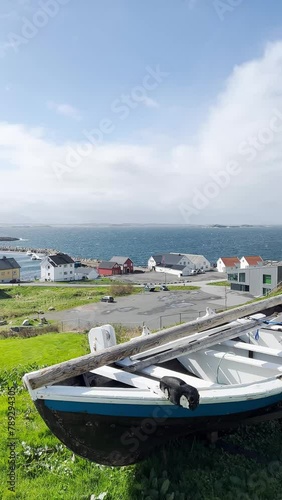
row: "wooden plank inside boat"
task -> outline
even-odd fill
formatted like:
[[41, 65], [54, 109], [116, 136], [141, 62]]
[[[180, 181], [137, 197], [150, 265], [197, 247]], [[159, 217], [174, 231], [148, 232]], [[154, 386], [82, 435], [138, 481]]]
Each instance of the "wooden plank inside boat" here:
[[[243, 325], [237, 325], [220, 332], [212, 333], [207, 332], [205, 337], [197, 339], [197, 335], [191, 336], [190, 343], [187, 339], [187, 344], [175, 348], [168, 351], [159, 353], [140, 361], [135, 361], [127, 366], [127, 370], [131, 372], [142, 370], [152, 364], [162, 363], [182, 356], [183, 355], [199, 351], [199, 350], [208, 348], [220, 342], [231, 339], [238, 335], [242, 332]], [[252, 328], [257, 325], [257, 321], [252, 321], [248, 324], [248, 328]], [[119, 363], [123, 366], [123, 362]]]

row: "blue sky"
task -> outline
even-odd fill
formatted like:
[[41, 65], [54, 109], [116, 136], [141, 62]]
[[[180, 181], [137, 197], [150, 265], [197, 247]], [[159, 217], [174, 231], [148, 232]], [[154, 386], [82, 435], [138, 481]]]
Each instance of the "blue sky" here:
[[[277, 55], [282, 37], [282, 5], [277, 1], [250, 0], [106, 0], [40, 0], [2, 0], [0, 8], [0, 116], [2, 139], [0, 143], [0, 168], [29, 182], [17, 188], [18, 201], [12, 200], [8, 211], [6, 201], [7, 191], [3, 183], [2, 203], [3, 221], [60, 222], [142, 222], [203, 223], [208, 222], [259, 223], [261, 218], [255, 208], [247, 216], [241, 205], [249, 207], [248, 191], [239, 174], [214, 196], [203, 195], [208, 201], [204, 207], [195, 202], [195, 197], [207, 182], [207, 175], [220, 171], [237, 153], [237, 127], [247, 130], [252, 125], [256, 134], [267, 125], [280, 101], [268, 101], [270, 93], [273, 99], [280, 79], [280, 59]], [[238, 101], [238, 107], [246, 107], [245, 98], [253, 93], [248, 87], [244, 96], [244, 79], [254, 61], [261, 61], [253, 82], [257, 105], [265, 112], [257, 117], [251, 107], [233, 130], [229, 130], [226, 142], [222, 136], [230, 126], [226, 113]], [[99, 128], [102, 120], [108, 120], [108, 131], [86, 158], [80, 159], [75, 167], [66, 164], [67, 148], [76, 148], [85, 142], [85, 132]], [[256, 162], [273, 171], [279, 156], [278, 138], [276, 134], [269, 145], [257, 154]], [[150, 90], [142, 88], [149, 67], [149, 73], [159, 68], [166, 75]], [[133, 93], [134, 97], [124, 119], [116, 110], [117, 103]], [[150, 184], [148, 203], [142, 205], [133, 192], [136, 184], [144, 189]], [[217, 152], [229, 142], [231, 133], [236, 143], [224, 157], [217, 158]], [[263, 214], [265, 223], [278, 222], [274, 205]], [[265, 88], [259, 86], [271, 63], [273, 77]], [[208, 162], [206, 158], [211, 139], [219, 144]], [[250, 165], [242, 177], [254, 180]], [[55, 165], [66, 165], [62, 176]], [[183, 190], [185, 183], [191, 188], [189, 197]], [[39, 189], [46, 189], [47, 196], [38, 196]], [[246, 136], [238, 138], [239, 142], [249, 138], [249, 131]], [[235, 83], [241, 91], [233, 93]], [[61, 206], [57, 203], [60, 192]], [[274, 176], [281, 175], [278, 168]], [[48, 156], [48, 166], [43, 162]]]

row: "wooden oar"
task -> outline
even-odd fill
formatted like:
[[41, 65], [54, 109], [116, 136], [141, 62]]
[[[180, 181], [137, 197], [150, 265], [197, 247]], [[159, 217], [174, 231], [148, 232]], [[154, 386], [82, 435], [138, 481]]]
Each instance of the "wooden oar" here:
[[67, 378], [79, 375], [104, 365], [108, 365], [131, 355], [136, 354], [146, 349], [152, 348], [173, 340], [186, 336], [196, 331], [200, 332], [204, 330], [224, 324], [242, 317], [249, 316], [253, 314], [282, 304], [282, 294], [274, 297], [235, 308], [213, 316], [193, 321], [180, 325], [169, 328], [155, 334], [137, 338], [128, 342], [114, 346], [94, 354], [90, 354], [57, 364], [26, 375], [24, 381], [32, 390], [50, 384], [57, 383]]

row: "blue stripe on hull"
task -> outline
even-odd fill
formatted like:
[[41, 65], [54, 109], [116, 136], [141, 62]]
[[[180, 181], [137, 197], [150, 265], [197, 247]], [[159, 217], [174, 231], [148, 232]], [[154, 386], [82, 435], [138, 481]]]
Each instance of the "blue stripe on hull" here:
[[173, 418], [189, 418], [215, 416], [235, 414], [257, 410], [282, 401], [282, 394], [277, 395], [254, 400], [248, 400], [237, 402], [233, 402], [210, 404], [200, 404], [196, 410], [192, 411], [173, 405], [167, 405], [157, 404], [153, 405], [100, 403], [63, 401], [53, 400], [45, 400], [45, 404], [47, 408], [63, 412], [84, 413], [111, 416], [134, 417]]

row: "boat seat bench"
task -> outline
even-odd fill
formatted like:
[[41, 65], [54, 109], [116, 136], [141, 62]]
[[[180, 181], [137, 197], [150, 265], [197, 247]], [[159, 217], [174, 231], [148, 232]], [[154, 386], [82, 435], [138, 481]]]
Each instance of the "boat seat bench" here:
[[[220, 345], [226, 346], [231, 347], [238, 349], [264, 354], [271, 356], [280, 357], [282, 358], [282, 347], [281, 345], [281, 350], [271, 348], [254, 344], [230, 340], [229, 341], [225, 341], [221, 344], [220, 344], [214, 347], [220, 347]], [[281, 362], [282, 364], [282, 360], [281, 358]]]
[[[185, 374], [159, 366], [155, 365], [151, 365], [145, 368], [138, 373], [142, 373], [144, 375], [148, 375], [157, 379], [160, 380], [164, 377], [177, 377], [181, 379], [186, 383], [197, 388], [197, 389], [206, 388], [212, 387], [218, 385], [210, 381], [187, 374]], [[130, 366], [131, 361], [128, 357], [123, 360], [116, 363], [122, 367]]]
[[185, 368], [189, 370], [196, 375], [206, 380], [212, 381], [218, 384], [248, 383], [251, 379], [258, 381], [262, 380], [266, 377], [274, 377], [282, 373], [282, 365], [279, 358], [276, 363], [268, 360], [255, 359], [239, 355], [231, 351], [222, 351], [222, 346], [218, 345], [204, 351], [192, 353], [187, 356], [184, 355], [178, 358]]

